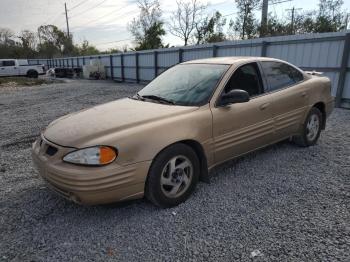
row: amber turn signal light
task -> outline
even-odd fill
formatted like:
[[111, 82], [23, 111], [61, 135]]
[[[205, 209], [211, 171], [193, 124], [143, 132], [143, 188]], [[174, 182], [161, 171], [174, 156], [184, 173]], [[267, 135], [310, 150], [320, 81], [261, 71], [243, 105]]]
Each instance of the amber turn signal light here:
[[110, 163], [116, 159], [117, 155], [116, 150], [113, 149], [109, 147], [105, 146], [100, 146], [99, 149], [100, 149], [99, 160], [100, 164], [103, 165]]

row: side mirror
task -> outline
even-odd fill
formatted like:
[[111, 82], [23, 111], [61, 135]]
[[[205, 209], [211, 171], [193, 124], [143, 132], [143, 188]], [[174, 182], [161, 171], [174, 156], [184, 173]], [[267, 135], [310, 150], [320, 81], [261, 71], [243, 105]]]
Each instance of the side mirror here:
[[234, 89], [229, 92], [225, 94], [222, 95], [219, 101], [219, 106], [227, 105], [235, 103], [241, 103], [248, 102], [250, 99], [248, 92], [245, 91], [240, 89]]

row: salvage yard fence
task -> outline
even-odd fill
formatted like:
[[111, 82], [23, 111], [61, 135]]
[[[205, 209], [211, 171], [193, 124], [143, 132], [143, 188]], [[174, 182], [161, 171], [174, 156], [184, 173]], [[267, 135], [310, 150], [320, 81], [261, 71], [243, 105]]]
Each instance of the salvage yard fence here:
[[247, 40], [227, 41], [218, 43], [192, 46], [130, 52], [101, 55], [92, 56], [64, 57], [49, 59], [33, 59], [29, 60], [29, 64], [44, 64], [50, 67], [70, 67], [74, 68], [89, 64], [91, 60], [98, 59], [105, 67], [107, 77], [116, 81], [145, 83], [150, 81], [162, 72], [172, 66], [179, 63], [195, 59], [214, 57], [233, 56], [257, 56], [278, 58], [294, 64], [307, 71], [317, 71], [322, 72], [332, 80], [332, 95], [336, 97], [336, 106], [350, 109], [350, 30], [341, 32], [272, 37]]

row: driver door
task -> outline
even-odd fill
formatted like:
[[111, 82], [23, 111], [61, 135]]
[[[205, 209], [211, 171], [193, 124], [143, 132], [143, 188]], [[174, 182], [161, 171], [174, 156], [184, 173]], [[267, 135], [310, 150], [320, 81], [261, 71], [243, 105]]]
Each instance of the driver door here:
[[250, 96], [250, 101], [242, 103], [238, 103], [221, 106], [214, 106], [211, 108], [213, 117], [213, 128], [214, 146], [215, 162], [219, 163], [272, 143], [274, 140], [274, 128], [273, 115], [271, 111], [272, 106], [272, 102], [269, 96], [263, 94], [263, 83], [257, 63], [250, 63], [241, 66], [236, 69], [229, 80], [221, 94], [226, 93], [233, 89], [241, 89], [247, 91]]

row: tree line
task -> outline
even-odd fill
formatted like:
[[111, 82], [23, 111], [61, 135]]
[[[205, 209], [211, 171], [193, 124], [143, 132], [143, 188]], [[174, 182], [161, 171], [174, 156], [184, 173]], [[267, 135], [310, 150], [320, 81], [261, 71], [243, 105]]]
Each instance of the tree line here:
[[72, 36], [67, 34], [54, 25], [43, 25], [38, 28], [37, 32], [33, 32], [28, 30], [24, 30], [19, 33], [19, 35], [14, 34], [10, 29], [4, 28], [0, 28], [0, 58], [47, 58], [60, 57], [72, 55], [93, 55], [101, 53], [98, 49], [91, 45], [86, 41], [79, 45], [77, 44], [73, 44]]
[[[222, 14], [217, 11], [208, 15], [208, 5], [203, 4], [197, 0], [177, 0], [175, 9], [166, 21], [158, 0], [138, 0], [139, 15], [130, 22], [127, 27], [133, 37], [134, 46], [128, 50], [141, 50], [171, 47], [169, 43], [165, 45], [163, 37], [168, 33], [181, 39], [184, 45], [194, 45], [218, 42], [227, 40], [250, 39], [265, 36], [275, 36], [312, 33], [335, 32], [347, 29], [349, 17], [343, 8], [343, 0], [319, 0], [318, 9], [307, 11], [290, 12], [283, 19], [269, 12], [266, 28], [261, 28], [260, 21], [256, 16], [261, 7], [262, 0], [234, 0], [238, 13]], [[25, 30], [17, 35], [7, 28], [0, 28], [0, 58], [47, 58], [83, 55], [94, 55], [104, 53], [111, 53], [127, 51], [127, 47], [112, 49], [102, 52], [85, 40], [80, 44], [74, 44], [72, 36], [61, 30], [56, 25], [41, 25], [36, 32]], [[235, 17], [228, 20], [227, 16]]]

